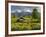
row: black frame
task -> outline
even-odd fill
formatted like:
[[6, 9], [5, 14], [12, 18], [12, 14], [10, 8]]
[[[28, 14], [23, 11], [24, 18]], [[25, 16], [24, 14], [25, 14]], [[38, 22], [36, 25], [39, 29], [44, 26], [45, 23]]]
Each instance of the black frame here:
[[[41, 34], [45, 34], [45, 3], [43, 2], [31, 2], [19, 1], [5, 1], [5, 35], [6, 37], [9, 36], [17, 36], [28, 35], [36, 35]], [[39, 33], [35, 33], [23, 34], [13, 34], [9, 35], [8, 32], [8, 3], [21, 3], [32, 4], [42, 4], [43, 6], [43, 32]]]

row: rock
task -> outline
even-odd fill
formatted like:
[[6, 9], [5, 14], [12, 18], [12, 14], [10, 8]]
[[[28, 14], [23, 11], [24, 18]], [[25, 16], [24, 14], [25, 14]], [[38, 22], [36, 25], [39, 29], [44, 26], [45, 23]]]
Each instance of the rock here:
[[21, 17], [17, 19], [17, 22], [23, 22], [25, 20], [23, 19], [25, 18]]

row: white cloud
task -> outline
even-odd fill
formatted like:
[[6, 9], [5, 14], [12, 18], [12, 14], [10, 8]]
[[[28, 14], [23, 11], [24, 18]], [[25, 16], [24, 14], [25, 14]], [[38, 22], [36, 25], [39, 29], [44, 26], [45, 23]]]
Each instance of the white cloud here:
[[26, 8], [25, 10], [24, 8], [24, 12], [33, 12], [31, 10]]
[[19, 10], [18, 8], [17, 12], [21, 13], [22, 11], [23, 10]]
[[27, 9], [26, 12], [31, 12], [31, 10]]

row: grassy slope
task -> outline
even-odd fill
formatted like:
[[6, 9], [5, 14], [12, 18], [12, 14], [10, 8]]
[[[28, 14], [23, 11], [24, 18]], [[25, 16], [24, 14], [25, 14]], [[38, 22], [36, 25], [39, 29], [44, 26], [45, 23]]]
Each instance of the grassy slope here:
[[[12, 16], [11, 19], [11, 25], [12, 23], [11, 28], [12, 26], [11, 30], [13, 31], [18, 30], [39, 30], [40, 28], [40, 23], [36, 21], [39, 21], [36, 19], [32, 19], [32, 17], [30, 16], [26, 16], [23, 18], [27, 20], [23, 20], [25, 21], [21, 23], [22, 22], [17, 22], [15, 21], [19, 18], [17, 17]], [[37, 22], [34, 22], [35, 21]]]

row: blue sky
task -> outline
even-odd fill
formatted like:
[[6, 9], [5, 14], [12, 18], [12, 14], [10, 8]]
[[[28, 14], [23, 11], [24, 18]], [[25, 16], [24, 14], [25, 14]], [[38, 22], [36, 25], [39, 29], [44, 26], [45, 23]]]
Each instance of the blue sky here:
[[16, 12], [20, 12], [18, 13], [23, 12], [32, 12], [34, 8], [35, 8], [39, 9], [37, 10], [40, 11], [40, 8], [38, 7], [26, 6], [16, 6], [12, 5], [11, 7], [11, 11], [12, 13]]

